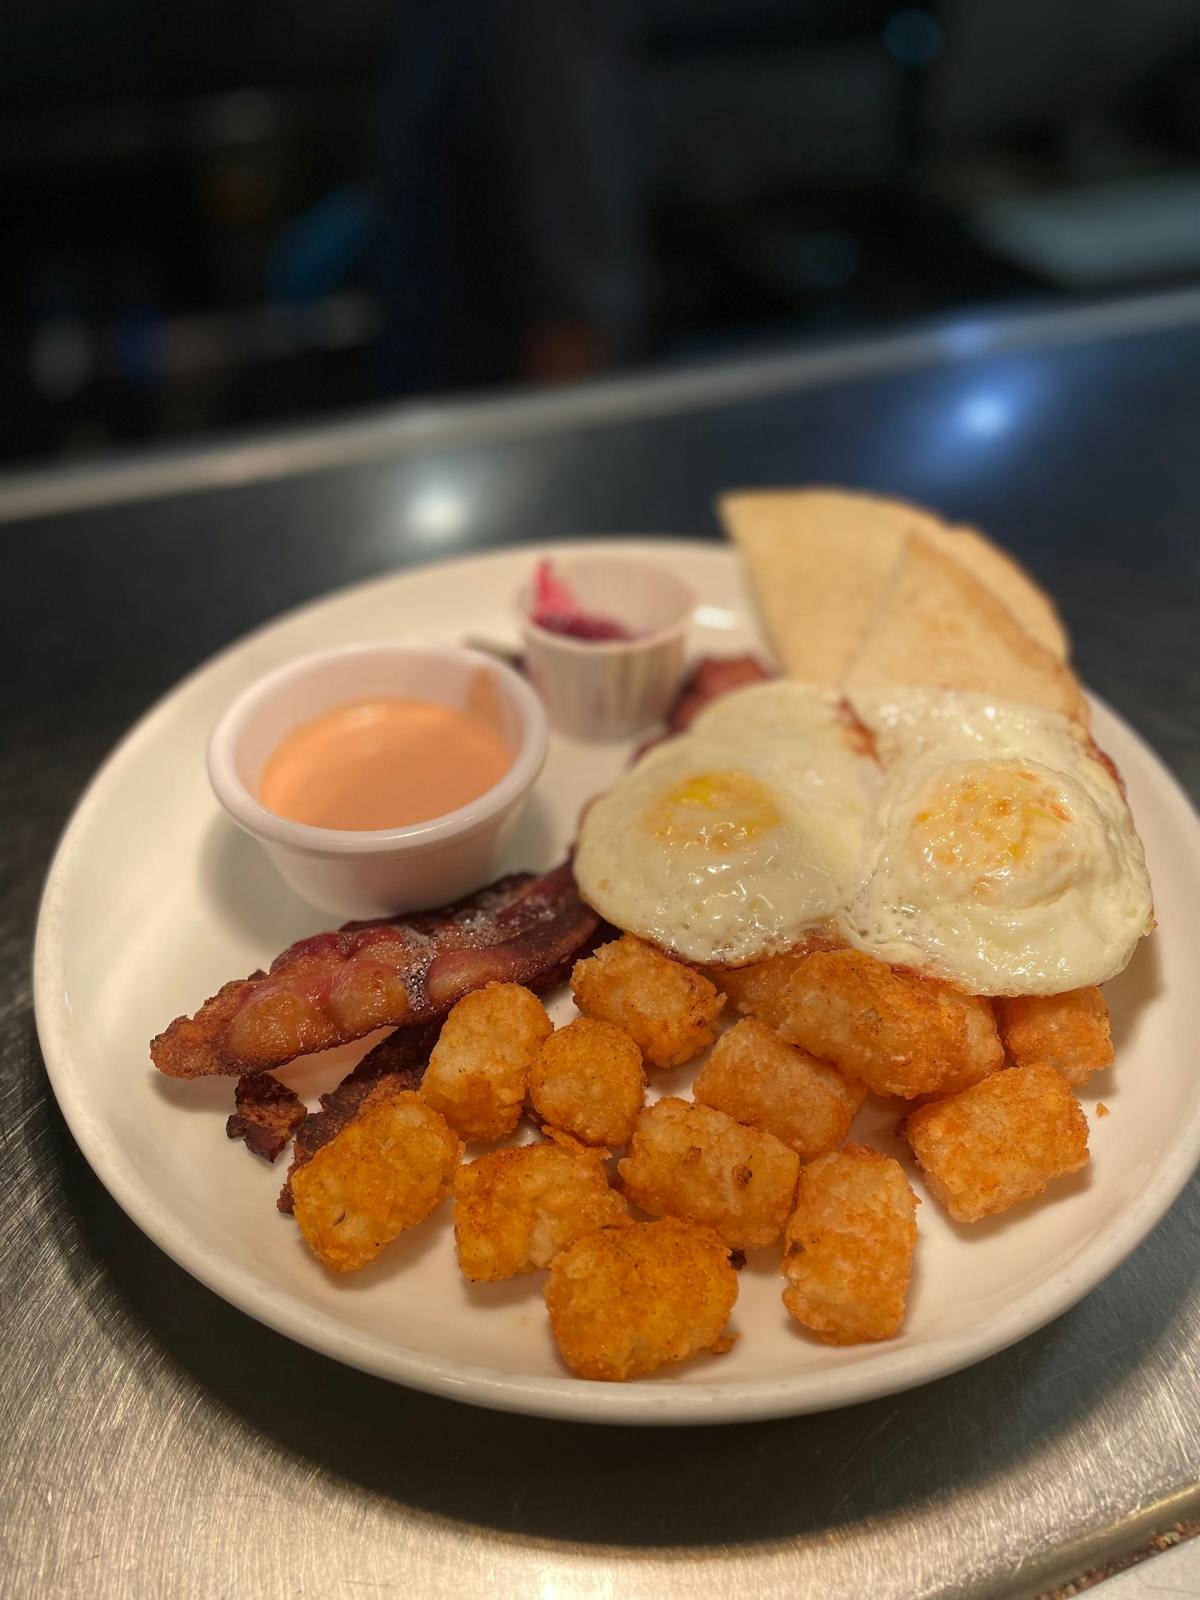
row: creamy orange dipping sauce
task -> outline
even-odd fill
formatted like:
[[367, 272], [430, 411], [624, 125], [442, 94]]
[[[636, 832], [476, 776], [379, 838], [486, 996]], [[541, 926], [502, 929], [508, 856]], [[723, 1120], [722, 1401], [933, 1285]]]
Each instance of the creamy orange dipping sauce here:
[[362, 831], [395, 828], [436, 818], [477, 798], [499, 781], [512, 765], [513, 753], [502, 738], [483, 718], [470, 711], [412, 699], [384, 698], [344, 704], [290, 730], [268, 759], [260, 781], [261, 804], [283, 818], [330, 829]]

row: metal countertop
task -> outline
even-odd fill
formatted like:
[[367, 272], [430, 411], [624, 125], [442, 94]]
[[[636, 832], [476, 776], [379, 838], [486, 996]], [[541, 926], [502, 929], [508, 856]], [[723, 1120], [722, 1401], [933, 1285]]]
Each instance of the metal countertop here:
[[203, 657], [284, 608], [370, 574], [520, 539], [635, 531], [716, 536], [712, 495], [732, 485], [825, 481], [898, 492], [980, 524], [1010, 546], [1060, 599], [1083, 676], [1153, 742], [1195, 797], [1200, 787], [1200, 295], [1187, 293], [1106, 307], [952, 324], [871, 343], [625, 380], [542, 398], [422, 407], [298, 433], [88, 470], [0, 478], [0, 539], [6, 576], [0, 644], [0, 959], [9, 978], [0, 1001], [0, 1289], [8, 1361], [2, 1393], [3, 1594], [171, 1597], [494, 1593], [552, 1600], [607, 1596], [1029, 1596], [1200, 1512], [1200, 1184], [1195, 1180], [1147, 1243], [1072, 1313], [980, 1366], [901, 1396], [818, 1417], [723, 1428], [629, 1431], [506, 1417], [424, 1397], [339, 1367], [258, 1326], [187, 1277], [128, 1222], [84, 1164], [49, 1095], [30, 1010], [29, 954], [38, 890], [61, 826], [92, 770], [131, 721]]

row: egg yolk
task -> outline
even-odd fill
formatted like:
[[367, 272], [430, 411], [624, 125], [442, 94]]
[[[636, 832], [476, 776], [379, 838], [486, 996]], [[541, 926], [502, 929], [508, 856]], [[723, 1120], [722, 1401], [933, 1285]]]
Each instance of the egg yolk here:
[[709, 852], [730, 853], [777, 827], [783, 819], [771, 792], [758, 779], [737, 770], [723, 770], [688, 776], [659, 795], [642, 819], [650, 835], [671, 849], [699, 848]]
[[1043, 869], [1062, 849], [1073, 817], [1058, 793], [1033, 771], [1023, 767], [994, 767], [978, 774], [947, 779], [938, 784], [914, 816], [909, 837], [918, 855], [931, 869], [967, 878], [972, 894], [985, 897], [998, 885]]

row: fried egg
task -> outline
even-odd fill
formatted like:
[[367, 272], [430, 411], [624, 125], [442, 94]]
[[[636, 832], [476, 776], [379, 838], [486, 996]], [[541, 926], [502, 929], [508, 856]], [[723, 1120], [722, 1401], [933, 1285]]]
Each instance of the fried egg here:
[[794, 945], [834, 916], [846, 900], [861, 853], [871, 768], [857, 751], [835, 694], [792, 682], [776, 682], [734, 692], [704, 710], [687, 733], [656, 747], [587, 811], [573, 863], [582, 896], [606, 919], [689, 961], [740, 965]]
[[1125, 967], [1139, 939], [1153, 926], [1151, 891], [1142, 848], [1120, 786], [1082, 733], [1059, 714], [975, 695], [926, 690], [906, 690], [855, 698], [855, 710], [874, 734], [886, 775], [876, 812], [868, 826], [860, 880], [837, 921], [850, 944], [889, 963], [908, 965], [971, 992], [990, 995], [1051, 994], [1102, 982]]

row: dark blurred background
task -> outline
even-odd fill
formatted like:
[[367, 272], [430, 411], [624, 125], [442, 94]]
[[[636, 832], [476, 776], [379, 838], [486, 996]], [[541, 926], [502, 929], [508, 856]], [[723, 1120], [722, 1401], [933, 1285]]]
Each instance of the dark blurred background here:
[[4, 0], [0, 30], [0, 189], [4, 219], [0, 309], [0, 458], [91, 456], [116, 447], [314, 417], [389, 398], [556, 382], [634, 366], [833, 338], [989, 305], [1062, 301], [1200, 279], [1200, 0], [952, 0], [903, 6], [876, 0], [315, 0]]

